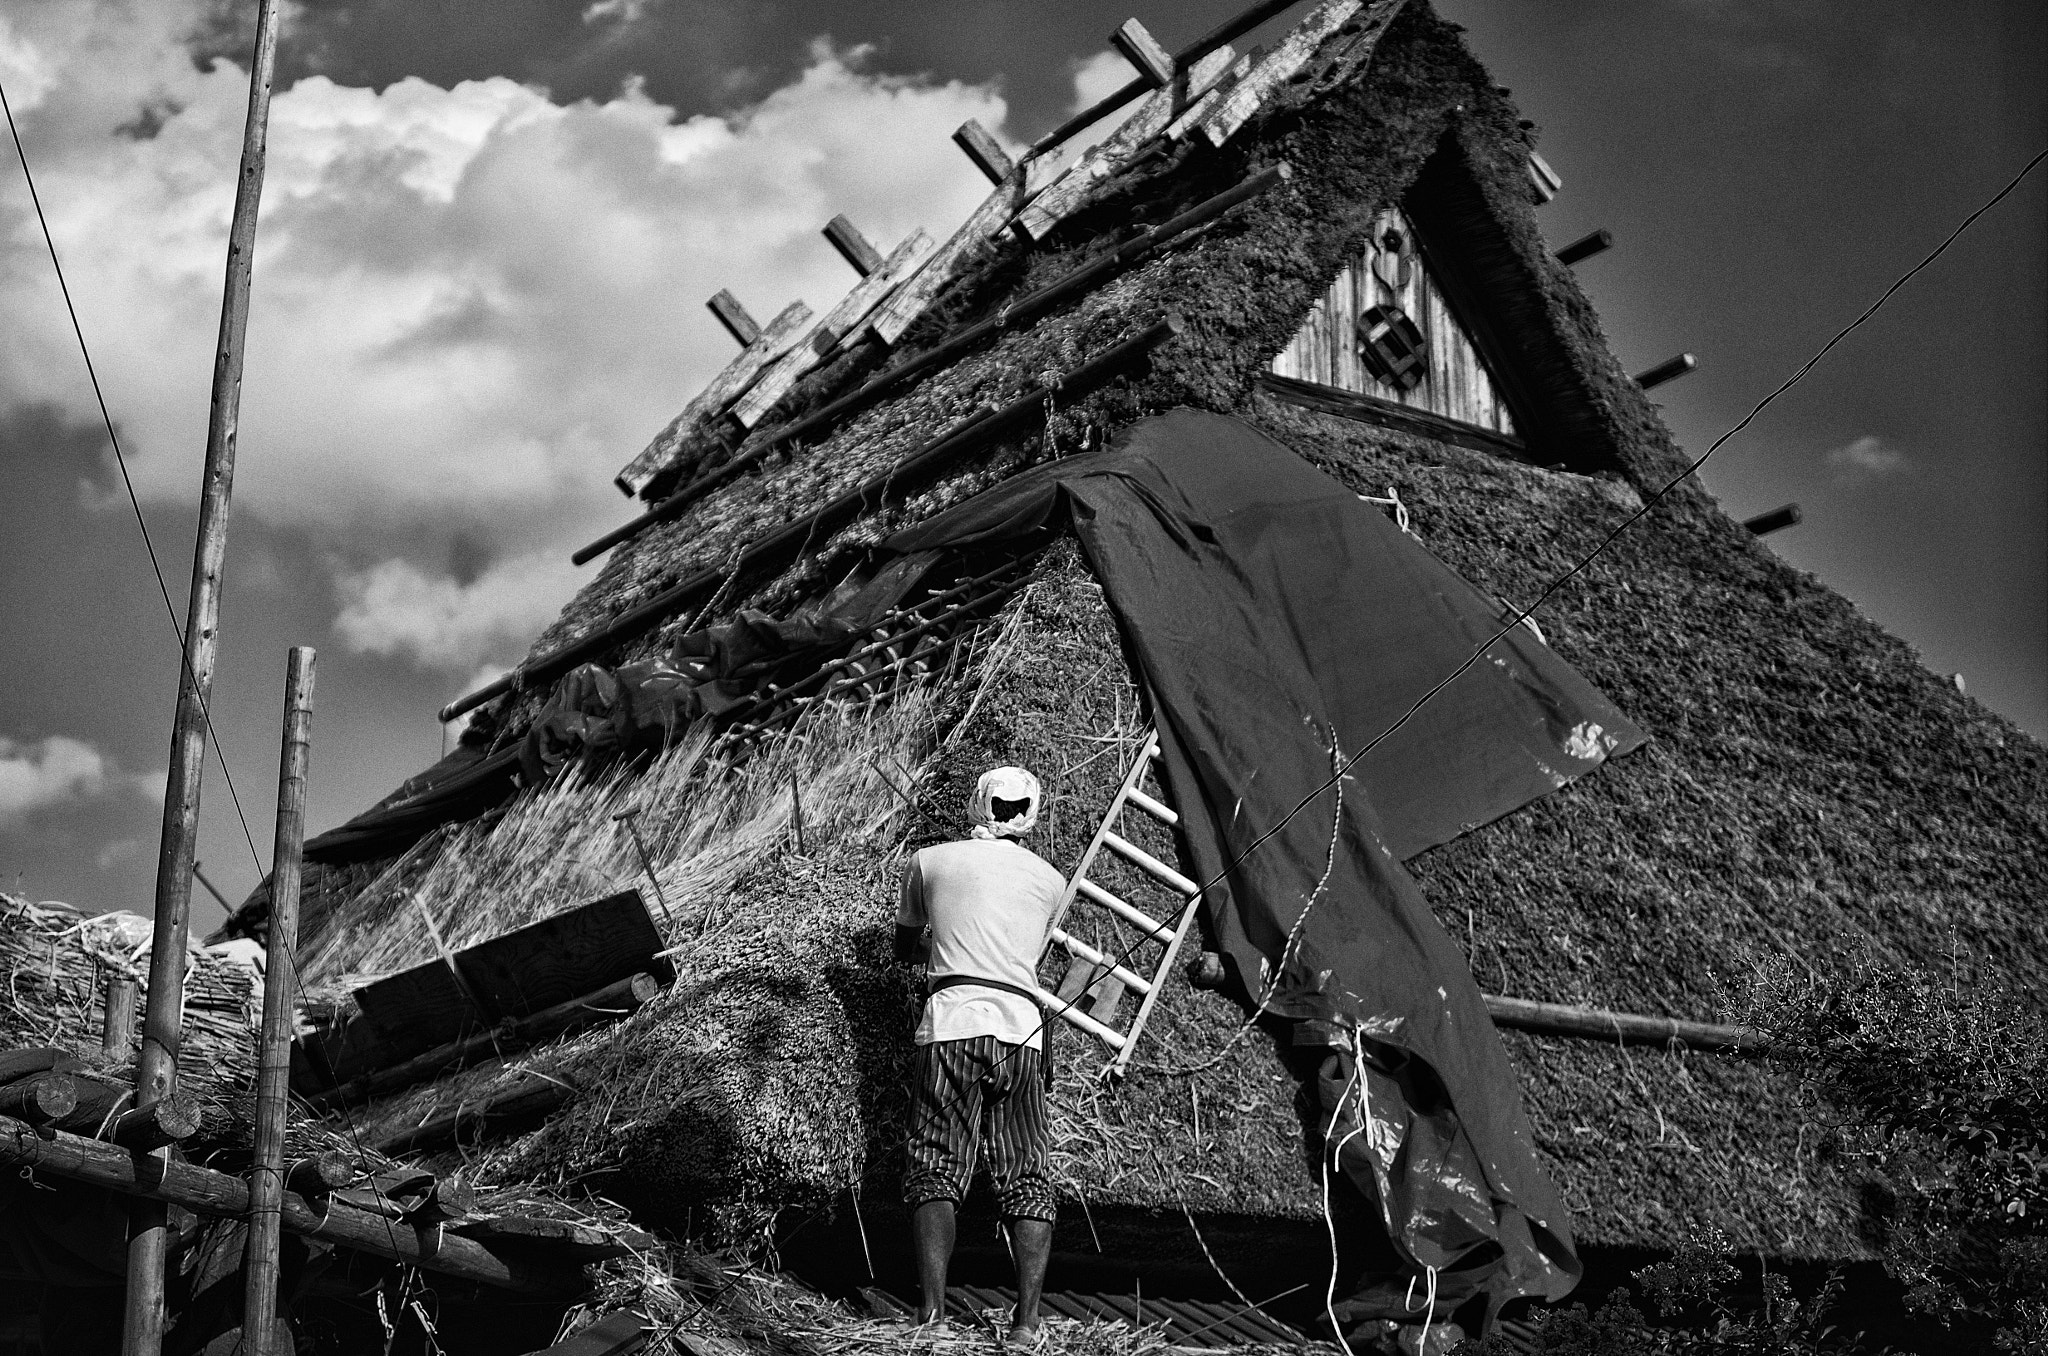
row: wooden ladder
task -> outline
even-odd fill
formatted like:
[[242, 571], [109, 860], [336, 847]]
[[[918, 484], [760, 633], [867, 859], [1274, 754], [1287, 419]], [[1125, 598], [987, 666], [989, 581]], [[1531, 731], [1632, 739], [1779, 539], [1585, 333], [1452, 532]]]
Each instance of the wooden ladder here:
[[[1071, 960], [1057, 993], [1039, 989], [1039, 1001], [1052, 1012], [1103, 1042], [1114, 1054], [1103, 1076], [1122, 1077], [1156, 1001], [1161, 987], [1194, 920], [1198, 884], [1125, 838], [1115, 828], [1126, 805], [1140, 810], [1169, 827], [1179, 824], [1178, 813], [1143, 788], [1159, 747], [1156, 731], [1147, 729], [1139, 751], [1065, 889], [1049, 933], [1048, 948], [1063, 947]], [[1100, 908], [1161, 949], [1148, 975], [1123, 963], [1123, 956], [1107, 953], [1072, 935], [1063, 925], [1070, 907], [1084, 900]], [[1097, 884], [1088, 875], [1104, 848], [1154, 878], [1174, 895], [1179, 905], [1169, 918], [1160, 919]], [[1125, 989], [1141, 995], [1137, 1011], [1123, 1031], [1111, 1025]]]

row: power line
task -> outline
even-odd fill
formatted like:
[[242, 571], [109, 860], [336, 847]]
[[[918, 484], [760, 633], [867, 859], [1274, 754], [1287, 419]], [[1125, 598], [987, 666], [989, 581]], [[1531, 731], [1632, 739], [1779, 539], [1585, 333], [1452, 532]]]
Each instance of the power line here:
[[[1403, 727], [1432, 699], [1476, 664], [1499, 641], [1530, 618], [1537, 609], [1569, 581], [1585, 571], [1604, 552], [1763, 411], [1807, 376], [1829, 352], [1875, 315], [1882, 306], [1909, 281], [1939, 258], [1972, 224], [2012, 192], [2048, 155], [2048, 148], [2031, 158], [2002, 188], [1964, 218], [1934, 249], [1889, 285], [1862, 313], [1840, 329], [1789, 377], [1755, 404], [1749, 412], [1596, 544], [1590, 552], [1545, 587], [1539, 595], [1476, 648], [1455, 670], [1431, 687], [1396, 720], [1363, 747], [1337, 765], [1332, 775], [1304, 796], [1272, 826], [1237, 853], [1162, 922], [1163, 927], [1177, 925], [1182, 915], [1304, 810], [1342, 780], [1361, 759]], [[1033, 1034], [1044, 1031], [1053, 1018], [1077, 1006], [1078, 997], [1043, 1015]], [[1112, 963], [1122, 966], [1147, 939], [1141, 936], [1128, 944]], [[1297, 935], [1314, 901], [1313, 896], [1296, 922], [1292, 937]], [[1285, 962], [1285, 955], [1273, 969], [1275, 985]], [[997, 1066], [1013, 1056], [1006, 1054]]]
[[184, 675], [191, 677], [215, 757], [223, 776], [260, 881], [265, 872], [205, 698], [199, 695], [197, 679], [185, 657], [185, 639], [118, 438], [66, 280], [4, 87], [0, 84], [0, 111], [4, 113], [65, 305], [116, 460], [119, 473], [177, 642]]

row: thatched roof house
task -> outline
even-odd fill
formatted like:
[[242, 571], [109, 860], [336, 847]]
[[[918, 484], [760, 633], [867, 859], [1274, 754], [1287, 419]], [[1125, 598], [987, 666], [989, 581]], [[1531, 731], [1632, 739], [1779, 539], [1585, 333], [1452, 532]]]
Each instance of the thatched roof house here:
[[[1030, 201], [1047, 171], [992, 163], [997, 203], [946, 244], [881, 260], [842, 331], [756, 338], [715, 395], [694, 402], [621, 477], [659, 511], [617, 543], [515, 676], [477, 703], [457, 754], [310, 851], [303, 968], [336, 991], [626, 887], [659, 900], [676, 981], [626, 1021], [376, 1099], [350, 1115], [373, 1141], [539, 1076], [571, 1091], [462, 1150], [479, 1174], [592, 1185], [660, 1228], [771, 1237], [787, 1260], [856, 1280], [890, 1268], [898, 1086], [915, 996], [882, 961], [902, 853], [951, 832], [972, 775], [997, 760], [1035, 767], [1051, 797], [1037, 849], [1065, 872], [1089, 842], [1155, 710], [1115, 607], [1062, 520], [902, 566], [888, 539], [1032, 468], [1102, 448], [1150, 417], [1185, 408], [1232, 416], [1355, 493], [1397, 500], [1423, 547], [1486, 596], [1526, 604], [1674, 479], [1685, 463], [1536, 220], [1547, 184], [1528, 123], [1428, 4], [1324, 0], [1273, 54], [1189, 63], [1091, 163]], [[1689, 481], [1670, 491], [1540, 610], [1542, 641], [1649, 735], [1647, 746], [1405, 862], [1441, 926], [1487, 994], [1698, 1021], [1722, 1018], [1730, 978], [1772, 954], [1826, 974], [1868, 953], [1907, 964], [1957, 952], [2013, 976], [2048, 964], [2048, 768], [2040, 745], [1936, 676], [1841, 597], [1780, 561]], [[1212, 1263], [1255, 1298], [1314, 1282], [1275, 1310], [1311, 1319], [1326, 1262], [1314, 1086], [1325, 1050], [1295, 1046], [1284, 1022], [1239, 1040], [1249, 979], [1217, 993], [1166, 982], [1126, 1081], [1106, 1091], [1084, 1037], [1061, 1038], [1058, 1268], [1194, 1294], [1213, 1284]], [[1793, 1075], [1756, 1059], [1503, 1031], [1538, 1153], [1588, 1257], [1674, 1247], [1703, 1224], [1778, 1262], [1869, 1256], [1855, 1170], [1816, 1148]], [[938, 623], [860, 661], [889, 670], [800, 708], [766, 691], [829, 669], [936, 589]], [[1159, 831], [1140, 845], [1198, 876], [1187, 840]], [[1339, 1196], [1339, 1223], [1361, 1239], [1372, 1225]], [[260, 928], [261, 896], [235, 922]], [[1355, 1243], [1352, 1274], [1378, 1264]]]

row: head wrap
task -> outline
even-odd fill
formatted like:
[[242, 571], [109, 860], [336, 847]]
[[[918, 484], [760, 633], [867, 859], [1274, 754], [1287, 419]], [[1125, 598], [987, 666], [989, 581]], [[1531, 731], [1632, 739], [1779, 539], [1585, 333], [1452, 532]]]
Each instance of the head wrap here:
[[[990, 770], [980, 777], [970, 800], [968, 814], [973, 838], [1022, 837], [1036, 826], [1042, 798], [1040, 783], [1034, 775], [1022, 768], [1007, 766]], [[1021, 816], [1000, 822], [994, 819], [993, 800], [1026, 801], [1026, 809]]]

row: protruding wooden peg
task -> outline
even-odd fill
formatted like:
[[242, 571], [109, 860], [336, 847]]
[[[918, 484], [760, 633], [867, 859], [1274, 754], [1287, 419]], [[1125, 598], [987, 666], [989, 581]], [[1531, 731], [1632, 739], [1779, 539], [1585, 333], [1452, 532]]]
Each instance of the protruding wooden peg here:
[[1562, 187], [1562, 180], [1538, 152], [1530, 151], [1527, 160], [1528, 176], [1536, 204], [1541, 205], [1553, 199]]
[[1001, 184], [1013, 173], [1014, 163], [993, 136], [974, 119], [968, 119], [953, 134], [953, 139], [992, 183]]
[[745, 309], [729, 290], [722, 289], [707, 301], [706, 306], [743, 348], [751, 344], [762, 333], [762, 328]]
[[1641, 389], [1647, 390], [1694, 371], [1698, 365], [1697, 357], [1689, 352], [1679, 354], [1635, 375], [1633, 379]]
[[1109, 35], [1109, 41], [1132, 65], [1149, 86], [1156, 88], [1169, 84], [1175, 75], [1175, 60], [1152, 36], [1136, 18], [1130, 18]]
[[1570, 266], [1603, 252], [1613, 245], [1612, 233], [1607, 228], [1601, 228], [1560, 248], [1555, 256], [1560, 263]]
[[1799, 523], [1803, 520], [1803, 513], [1796, 501], [1744, 520], [1741, 525], [1753, 535], [1762, 536]]
[[823, 229], [824, 236], [863, 278], [872, 273], [883, 263], [883, 255], [853, 224], [843, 213], [835, 216]]

